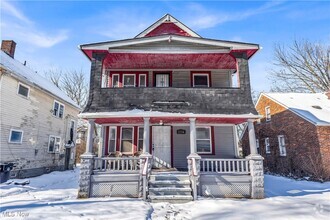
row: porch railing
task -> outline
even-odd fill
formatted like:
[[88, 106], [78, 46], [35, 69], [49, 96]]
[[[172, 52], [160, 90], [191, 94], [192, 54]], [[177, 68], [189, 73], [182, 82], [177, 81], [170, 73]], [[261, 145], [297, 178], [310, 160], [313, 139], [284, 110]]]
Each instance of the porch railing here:
[[211, 172], [220, 173], [228, 173], [249, 174], [250, 172], [249, 164], [249, 160], [247, 159], [201, 159], [200, 165], [201, 167], [201, 172], [204, 173], [213, 173]]
[[137, 157], [130, 157], [126, 158], [120, 157], [116, 157], [112, 158], [95, 158], [94, 167], [94, 171], [137, 171], [140, 169], [139, 162], [139, 158]]

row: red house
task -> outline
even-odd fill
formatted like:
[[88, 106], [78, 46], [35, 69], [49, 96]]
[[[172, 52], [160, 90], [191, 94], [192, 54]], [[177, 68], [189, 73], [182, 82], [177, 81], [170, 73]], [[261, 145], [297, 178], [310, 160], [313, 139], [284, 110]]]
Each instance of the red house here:
[[[122, 188], [126, 190], [125, 196], [137, 197], [139, 193], [152, 201], [165, 200], [190, 200], [199, 195], [252, 197], [259, 198], [263, 196], [263, 177], [258, 178], [259, 186], [254, 189], [254, 182], [250, 168], [255, 163], [259, 164], [262, 158], [255, 154], [254, 160], [238, 158], [236, 125], [245, 122], [250, 121], [252, 151], [256, 152], [252, 121], [259, 117], [252, 103], [248, 61], [259, 49], [259, 45], [255, 44], [203, 38], [168, 13], [132, 39], [85, 44], [80, 46], [81, 51], [91, 60], [91, 75], [89, 101], [80, 117], [89, 120], [89, 137], [86, 152], [81, 159], [87, 170], [82, 170], [82, 179], [92, 176], [91, 181], [81, 182], [80, 197], [115, 195], [123, 195]], [[103, 137], [98, 158], [93, 157], [92, 148], [94, 123], [103, 127]], [[111, 181], [110, 176], [117, 170], [123, 177], [116, 176], [121, 185]], [[129, 170], [137, 175], [132, 179], [127, 179], [123, 172]], [[94, 168], [87, 166], [91, 161], [96, 161]], [[167, 180], [171, 183], [165, 183], [161, 180]], [[222, 190], [220, 185], [227, 185]], [[233, 182], [231, 186], [225, 182]]]

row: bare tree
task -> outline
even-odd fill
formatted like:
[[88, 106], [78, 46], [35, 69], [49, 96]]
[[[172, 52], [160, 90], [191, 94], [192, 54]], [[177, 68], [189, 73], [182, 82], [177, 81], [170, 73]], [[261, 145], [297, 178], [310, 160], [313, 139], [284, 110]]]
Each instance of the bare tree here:
[[45, 72], [45, 76], [50, 80], [59, 88], [63, 91], [74, 101], [81, 107], [84, 107], [86, 104], [88, 96], [88, 83], [86, 79], [85, 75], [82, 70], [78, 71], [77, 70], [67, 71], [64, 74], [62, 70], [56, 70], [52, 69], [50, 70]]
[[275, 61], [274, 65], [278, 68], [272, 69], [269, 77], [272, 82], [272, 91], [287, 92], [309, 92], [313, 93], [320, 92], [325, 92], [330, 90], [330, 46], [311, 42], [307, 40], [298, 41], [296, 39], [291, 46], [287, 47], [281, 44], [277, 44], [274, 49]]

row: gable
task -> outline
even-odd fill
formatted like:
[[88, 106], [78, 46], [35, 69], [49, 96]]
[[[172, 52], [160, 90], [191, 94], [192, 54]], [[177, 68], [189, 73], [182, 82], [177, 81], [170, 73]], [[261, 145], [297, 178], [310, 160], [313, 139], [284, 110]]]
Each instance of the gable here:
[[185, 36], [190, 36], [188, 37], [192, 36], [184, 30], [182, 29], [172, 22], [168, 22], [160, 24], [158, 27], [157, 27], [151, 31], [147, 34], [145, 35], [146, 37], [157, 36], [167, 34], [171, 34]]

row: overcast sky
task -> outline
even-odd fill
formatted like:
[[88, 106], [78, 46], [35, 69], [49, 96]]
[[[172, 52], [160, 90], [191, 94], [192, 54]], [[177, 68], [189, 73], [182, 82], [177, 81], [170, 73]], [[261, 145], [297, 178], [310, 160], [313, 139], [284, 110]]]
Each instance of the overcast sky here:
[[79, 44], [128, 38], [132, 38], [167, 13], [171, 14], [203, 37], [225, 40], [239, 41], [259, 44], [263, 49], [256, 54], [250, 61], [250, 71], [253, 88], [257, 91], [269, 91], [270, 85], [267, 76], [272, 63], [274, 44], [279, 43], [289, 44], [295, 39], [307, 39], [326, 44], [330, 44], [330, 1], [212, 1], [208, 2], [200, 1], [146, 1], [142, 2], [132, 1], [7, 1], [1, 0], [1, 39], [11, 39], [16, 41], [17, 45], [15, 58], [22, 62], [27, 61], [28, 66], [40, 73], [50, 69], [60, 69], [64, 70], [81, 69], [89, 75], [90, 63], [78, 48]]

